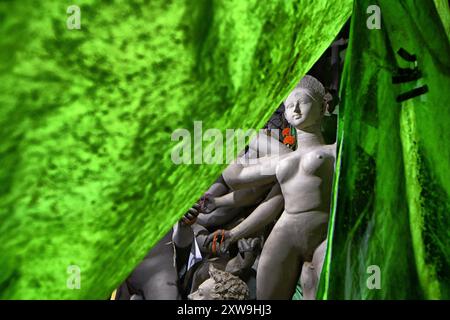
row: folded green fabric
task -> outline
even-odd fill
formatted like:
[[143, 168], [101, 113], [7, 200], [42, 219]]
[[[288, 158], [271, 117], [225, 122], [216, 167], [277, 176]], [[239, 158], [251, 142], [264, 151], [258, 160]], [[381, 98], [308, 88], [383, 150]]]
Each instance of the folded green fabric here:
[[[436, 8], [432, 1], [388, 0], [370, 1], [356, 1], [353, 9], [350, 40], [342, 81], [339, 132], [341, 145], [340, 164], [335, 191], [335, 209], [331, 219], [328, 250], [319, 297], [333, 299], [450, 299], [450, 171], [448, 167], [450, 156], [450, 91], [450, 45], [448, 39], [448, 4], [438, 1]], [[375, 3], [380, 7], [381, 29], [368, 29], [366, 23], [371, 14], [367, 14], [368, 7]], [[392, 77], [417, 67], [422, 75], [419, 79], [394, 85]], [[425, 86], [429, 89], [426, 93], [397, 103], [397, 96]], [[416, 57], [417, 62], [409, 62], [396, 53], [401, 49]], [[377, 273], [380, 277], [380, 287], [376, 282]], [[447, 11], [440, 14], [436, 9]]]

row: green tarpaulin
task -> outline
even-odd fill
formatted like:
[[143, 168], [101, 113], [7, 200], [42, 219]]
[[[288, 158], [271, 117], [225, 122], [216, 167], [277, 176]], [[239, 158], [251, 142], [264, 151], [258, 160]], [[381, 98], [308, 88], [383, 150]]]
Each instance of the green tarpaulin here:
[[[107, 298], [112, 291], [133, 269], [153, 245], [208, 187], [223, 169], [223, 165], [175, 165], [171, 160], [171, 133], [180, 128], [192, 129], [194, 120], [203, 120], [203, 128], [261, 128], [286, 95], [327, 48], [351, 13], [352, 1], [309, 1], [173, 0], [145, 1], [141, 0], [113, 1], [88, 0], [80, 1], [24, 1], [0, 1], [0, 298], [44, 299]], [[81, 8], [81, 29], [67, 29], [67, 11], [71, 4]], [[67, 287], [68, 269], [73, 264], [81, 270], [81, 288], [75, 291]]]
[[[352, 17], [350, 39], [341, 86], [340, 125], [340, 164], [335, 191], [335, 207], [330, 228], [328, 252], [319, 297], [332, 299], [450, 299], [450, 129], [450, 48], [448, 38], [448, 3], [444, 1], [416, 1], [409, 0], [397, 1], [384, 0], [374, 1], [355, 1]], [[399, 74], [399, 68], [416, 68], [423, 74], [419, 80], [393, 85], [392, 77]], [[369, 5], [379, 5], [381, 18], [381, 29], [368, 29], [365, 24], [370, 15], [366, 12]], [[427, 85], [428, 93], [397, 103], [397, 96]], [[417, 59], [417, 63], [406, 61], [397, 53], [402, 48]], [[379, 288], [372, 287], [377, 266], [381, 274]]]

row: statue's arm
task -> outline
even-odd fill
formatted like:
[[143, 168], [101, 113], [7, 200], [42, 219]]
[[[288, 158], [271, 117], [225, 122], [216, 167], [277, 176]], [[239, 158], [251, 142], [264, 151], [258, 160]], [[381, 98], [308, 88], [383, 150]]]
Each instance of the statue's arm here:
[[[182, 222], [178, 222], [173, 228], [173, 233], [172, 240], [174, 245], [177, 250], [181, 252], [184, 250], [189, 254], [191, 247], [193, 244], [194, 238], [197, 243], [202, 253], [210, 253], [210, 246], [205, 241], [209, 233], [206, 228], [200, 225], [196, 224], [192, 226], [187, 225]], [[188, 256], [186, 256], [185, 262], [187, 262]], [[190, 249], [186, 251], [185, 249]]]
[[215, 227], [228, 223], [231, 220], [239, 213], [241, 209], [239, 208], [224, 207], [220, 207], [207, 214], [200, 213], [198, 217], [197, 223], [208, 228]]
[[191, 227], [180, 221], [173, 226], [173, 233], [172, 240], [175, 246], [179, 248], [183, 248], [190, 247], [192, 244], [194, 238], [194, 234]]
[[221, 196], [229, 192], [229, 190], [225, 183], [224, 179], [223, 178], [221, 174], [218, 179], [214, 182], [206, 192], [206, 194], [210, 194], [217, 197], [220, 196]]
[[190, 247], [192, 243], [194, 238], [194, 234], [191, 225], [195, 223], [200, 211], [200, 207], [199, 204], [194, 204], [185, 214], [173, 227], [172, 241], [175, 246], [179, 248], [183, 248]]
[[270, 184], [266, 186], [256, 187], [251, 188], [241, 189], [228, 193], [220, 197], [216, 197], [214, 200], [216, 208], [223, 207], [244, 207], [254, 205], [271, 186]]
[[247, 237], [255, 233], [263, 228], [271, 222], [275, 220], [276, 218], [281, 212], [284, 206], [284, 201], [279, 184], [274, 185], [269, 193], [265, 199], [245, 220], [235, 227], [229, 231], [230, 233], [231, 242], [237, 241], [239, 239]]
[[246, 164], [239, 162], [233, 162], [223, 171], [222, 175], [224, 180], [229, 187], [234, 190], [260, 186], [274, 182], [276, 178], [276, 168], [281, 156], [273, 156], [271, 157], [267, 157], [251, 160], [257, 162], [253, 164]]
[[256, 204], [258, 200], [261, 200], [264, 193], [268, 191], [271, 185], [261, 186], [263, 187], [242, 189], [229, 193], [221, 197], [212, 198], [211, 201], [213, 204], [213, 210], [208, 213], [200, 213], [197, 220], [198, 223], [206, 227], [217, 227], [231, 221], [240, 211], [242, 207], [250, 206]]

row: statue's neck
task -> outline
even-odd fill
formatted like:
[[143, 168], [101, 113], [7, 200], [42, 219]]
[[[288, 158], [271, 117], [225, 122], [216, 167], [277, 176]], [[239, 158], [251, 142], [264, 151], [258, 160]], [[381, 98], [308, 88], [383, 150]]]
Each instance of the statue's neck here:
[[299, 149], [310, 148], [322, 145], [324, 144], [324, 140], [320, 129], [320, 125], [318, 124], [319, 125], [314, 125], [307, 128], [301, 129], [296, 129], [297, 133], [297, 144]]

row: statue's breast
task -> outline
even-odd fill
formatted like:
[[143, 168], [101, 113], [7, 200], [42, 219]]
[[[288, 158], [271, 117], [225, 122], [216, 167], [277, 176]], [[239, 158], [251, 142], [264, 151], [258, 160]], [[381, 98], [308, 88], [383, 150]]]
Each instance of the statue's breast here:
[[300, 158], [299, 156], [292, 156], [285, 159], [281, 160], [277, 166], [276, 171], [276, 175], [277, 179], [280, 184], [285, 182], [294, 176], [298, 169]]
[[281, 162], [277, 165], [276, 174], [277, 179], [280, 184], [285, 183], [293, 179], [301, 179], [303, 180], [308, 178], [323, 178], [332, 173], [333, 169], [334, 157], [325, 149], [317, 149], [307, 153], [301, 154], [296, 154], [280, 161]]
[[314, 175], [315, 172], [323, 165], [326, 160], [327, 156], [324, 152], [318, 151], [313, 151], [308, 153], [303, 156], [300, 164], [300, 168], [303, 173], [310, 175]]
[[319, 149], [315, 150], [303, 155], [300, 164], [300, 171], [305, 175], [314, 176], [318, 176], [323, 178], [323, 175], [327, 175], [332, 174], [333, 171], [334, 159], [333, 155], [326, 151], [329, 150], [325, 149]]

